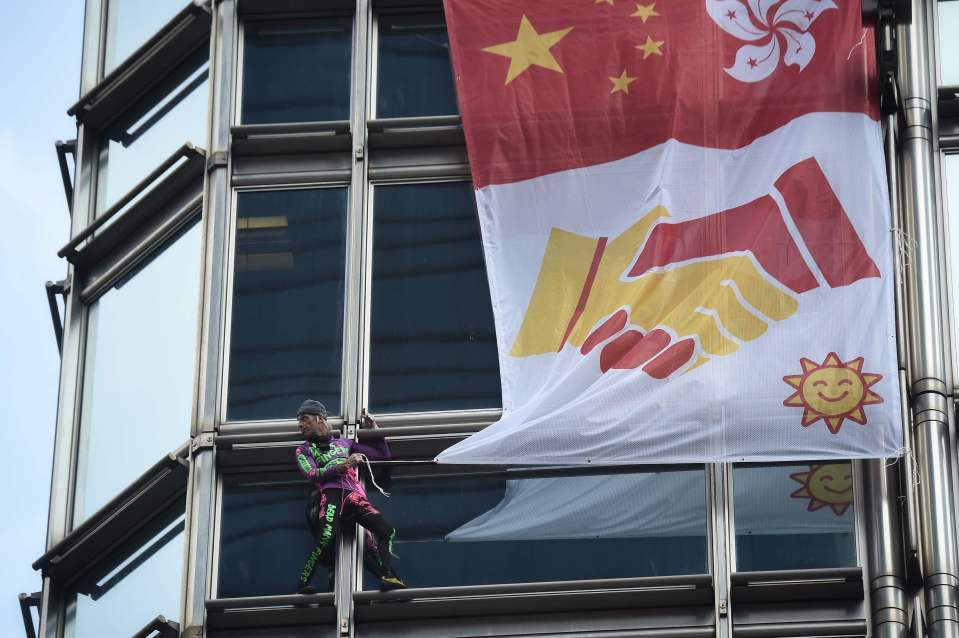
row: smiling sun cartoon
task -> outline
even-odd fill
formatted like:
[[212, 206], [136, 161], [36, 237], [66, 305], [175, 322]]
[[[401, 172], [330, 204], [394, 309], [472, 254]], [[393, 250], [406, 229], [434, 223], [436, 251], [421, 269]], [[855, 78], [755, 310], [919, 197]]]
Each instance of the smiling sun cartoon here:
[[833, 435], [838, 433], [845, 418], [863, 425], [867, 420], [862, 406], [884, 402], [881, 397], [869, 389], [883, 377], [879, 374], [862, 373], [864, 359], [860, 357], [843, 363], [835, 352], [830, 352], [821, 365], [807, 358], [800, 358], [803, 374], [783, 376], [783, 380], [797, 390], [783, 402], [784, 406], [804, 408], [801, 425], [806, 428], [822, 418]]
[[847, 463], [837, 463], [833, 464], [810, 465], [808, 472], [791, 473], [790, 478], [800, 483], [801, 487], [790, 495], [793, 498], [809, 498], [809, 503], [806, 510], [813, 511], [829, 506], [837, 515], [842, 516], [853, 500], [853, 487], [851, 465]]

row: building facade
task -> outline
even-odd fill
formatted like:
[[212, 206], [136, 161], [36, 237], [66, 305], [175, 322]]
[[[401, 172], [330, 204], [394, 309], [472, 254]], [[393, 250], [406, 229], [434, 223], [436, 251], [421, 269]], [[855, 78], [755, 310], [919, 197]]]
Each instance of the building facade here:
[[[47, 552], [33, 564], [43, 575], [38, 636], [45, 638], [180, 636], [196, 638], [561, 636], [565, 638], [860, 636], [959, 636], [959, 553], [957, 546], [954, 314], [948, 205], [959, 196], [959, 104], [959, 1], [863, 4], [877, 24], [877, 47], [896, 251], [900, 375], [908, 448], [899, 460], [832, 463], [517, 469], [436, 465], [434, 455], [499, 418], [500, 387], [493, 321], [441, 0], [86, 0], [80, 100], [69, 109], [79, 122], [73, 175], [62, 162], [72, 213], [71, 241], [62, 249], [69, 277], [47, 291], [63, 293], [62, 364]], [[296, 406], [307, 396], [324, 401], [341, 436], [361, 441], [386, 436], [395, 457], [375, 470], [390, 498], [371, 489], [371, 497], [397, 527], [396, 567], [411, 588], [382, 594], [363, 568], [363, 538], [351, 529], [340, 535], [335, 569], [319, 571], [316, 595], [296, 596], [294, 584], [313, 542], [306, 520], [309, 493], [293, 462]], [[363, 413], [377, 414], [380, 431], [357, 429]]]

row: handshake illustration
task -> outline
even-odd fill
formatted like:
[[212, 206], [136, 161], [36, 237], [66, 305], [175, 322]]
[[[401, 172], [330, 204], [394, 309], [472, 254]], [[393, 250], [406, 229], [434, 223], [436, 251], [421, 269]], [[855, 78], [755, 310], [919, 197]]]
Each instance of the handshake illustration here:
[[556, 352], [571, 344], [584, 355], [600, 347], [600, 371], [640, 368], [653, 378], [665, 379], [691, 362], [693, 367], [736, 351], [741, 343], [762, 337], [772, 322], [783, 321], [797, 312], [799, 295], [821, 286], [842, 287], [864, 278], [881, 276], [816, 160], [810, 157], [789, 168], [777, 179], [770, 193], [738, 207], [684, 222], [670, 223], [668, 210], [658, 205], [616, 238], [592, 238], [553, 227], [528, 308], [510, 354], [519, 357]]

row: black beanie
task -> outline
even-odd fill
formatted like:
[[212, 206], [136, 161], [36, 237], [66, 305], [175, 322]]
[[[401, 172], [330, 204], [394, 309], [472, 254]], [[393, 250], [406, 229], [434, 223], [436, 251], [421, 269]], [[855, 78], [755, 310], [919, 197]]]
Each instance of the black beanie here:
[[311, 399], [306, 399], [299, 408], [296, 416], [298, 417], [303, 414], [313, 414], [321, 416], [325, 418], [327, 415], [327, 411], [325, 407], [321, 402]]

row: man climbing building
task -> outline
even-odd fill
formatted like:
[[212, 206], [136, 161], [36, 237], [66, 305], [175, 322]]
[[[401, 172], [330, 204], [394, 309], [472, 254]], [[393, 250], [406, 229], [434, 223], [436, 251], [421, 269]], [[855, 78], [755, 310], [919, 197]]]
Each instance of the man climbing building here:
[[[368, 543], [368, 550], [373, 552], [373, 560], [364, 561], [380, 580], [380, 590], [385, 591], [406, 587], [391, 569], [391, 553], [395, 530], [369, 501], [355, 468], [364, 461], [390, 459], [391, 453], [384, 438], [374, 445], [366, 445], [346, 439], [332, 437], [325, 406], [318, 401], [307, 399], [300, 407], [297, 413], [298, 428], [307, 439], [296, 448], [296, 458], [299, 469], [314, 485], [319, 495], [317, 544], [308, 556], [299, 578], [297, 592], [303, 594], [316, 592], [309, 584], [318, 564], [332, 565], [336, 543], [342, 522], [359, 524], [371, 533], [376, 543]], [[377, 428], [374, 418], [365, 414], [361, 420], [361, 427]]]

